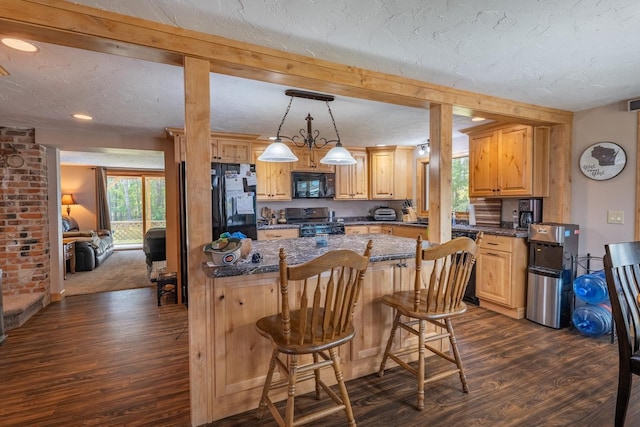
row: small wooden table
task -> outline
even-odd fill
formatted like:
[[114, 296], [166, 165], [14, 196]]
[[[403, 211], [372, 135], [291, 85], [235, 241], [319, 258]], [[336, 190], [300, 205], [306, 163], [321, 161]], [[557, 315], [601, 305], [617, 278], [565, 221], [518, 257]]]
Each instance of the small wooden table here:
[[64, 254], [63, 267], [63, 276], [66, 280], [66, 261], [69, 260], [69, 269], [70, 273], [75, 274], [76, 270], [76, 266], [75, 245], [76, 240], [72, 238], [63, 238], [63, 250]]

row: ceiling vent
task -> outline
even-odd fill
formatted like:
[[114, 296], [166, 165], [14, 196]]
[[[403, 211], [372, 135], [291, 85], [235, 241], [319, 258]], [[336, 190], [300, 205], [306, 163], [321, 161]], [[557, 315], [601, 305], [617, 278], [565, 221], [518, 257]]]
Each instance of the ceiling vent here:
[[636, 99], [633, 99], [628, 101], [628, 111], [636, 111], [640, 110], [640, 98]]

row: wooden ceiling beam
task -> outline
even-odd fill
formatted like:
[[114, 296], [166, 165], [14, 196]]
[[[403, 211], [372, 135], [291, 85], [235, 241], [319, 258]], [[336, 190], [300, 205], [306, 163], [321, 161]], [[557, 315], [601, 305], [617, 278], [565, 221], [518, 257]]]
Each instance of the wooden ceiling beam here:
[[0, 4], [0, 27], [3, 34], [22, 35], [34, 40], [177, 65], [185, 55], [210, 61], [212, 72], [364, 99], [426, 109], [432, 102], [455, 105], [458, 112], [473, 112], [548, 123], [571, 123], [573, 114], [567, 111], [548, 108], [475, 93], [303, 56], [198, 32], [96, 9], [59, 0], [3, 0]]

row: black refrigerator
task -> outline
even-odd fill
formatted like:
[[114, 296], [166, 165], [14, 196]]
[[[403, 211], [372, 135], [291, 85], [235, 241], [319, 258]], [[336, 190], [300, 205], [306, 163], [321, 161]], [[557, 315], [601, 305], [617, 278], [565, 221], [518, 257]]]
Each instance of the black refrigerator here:
[[212, 214], [212, 240], [217, 240], [224, 231], [232, 233], [238, 231], [252, 239], [257, 241], [256, 188], [256, 181], [255, 164], [241, 164], [211, 163]]

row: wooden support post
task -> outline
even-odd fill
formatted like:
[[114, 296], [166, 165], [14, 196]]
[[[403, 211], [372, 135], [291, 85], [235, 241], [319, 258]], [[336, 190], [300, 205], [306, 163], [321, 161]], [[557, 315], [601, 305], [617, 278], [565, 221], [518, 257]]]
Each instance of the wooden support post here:
[[185, 94], [186, 174], [185, 187], [187, 209], [188, 273], [189, 298], [190, 380], [191, 423], [195, 426], [205, 424], [212, 419], [212, 385], [213, 344], [208, 339], [211, 335], [208, 331], [213, 326], [208, 314], [209, 301], [205, 284], [206, 278], [201, 266], [204, 259], [203, 246], [211, 240], [212, 221], [211, 214], [210, 167], [210, 91], [209, 61], [185, 56], [184, 68]]
[[429, 175], [429, 230], [428, 237], [429, 241], [441, 243], [451, 239], [452, 184], [452, 104], [436, 104], [432, 103], [430, 107], [430, 152]]

